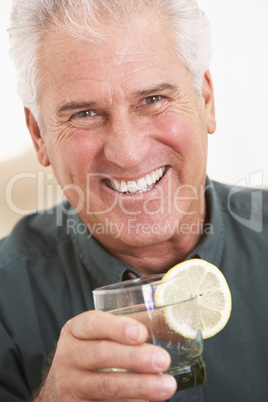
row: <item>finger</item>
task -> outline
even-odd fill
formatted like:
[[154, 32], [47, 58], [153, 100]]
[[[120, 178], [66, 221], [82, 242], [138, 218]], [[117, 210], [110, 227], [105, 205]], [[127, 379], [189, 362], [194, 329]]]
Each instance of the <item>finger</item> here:
[[79, 339], [89, 340], [92, 339], [109, 339], [117, 342], [129, 344], [140, 344], [146, 341], [148, 334], [145, 326], [133, 319], [127, 317], [117, 316], [107, 313], [93, 310], [80, 314], [67, 322], [66, 326], [73, 336]]
[[119, 372], [117, 373], [92, 373], [88, 375], [84, 372], [78, 377], [79, 387], [77, 390], [76, 398], [83, 400], [104, 400], [106, 401], [110, 399], [137, 399], [155, 401], [161, 401], [169, 399], [177, 390], [177, 385], [176, 380], [172, 376], [165, 374], [148, 374], [126, 373]]
[[90, 370], [95, 370], [115, 367], [116, 368], [131, 370], [143, 373], [159, 373], [165, 371], [169, 368], [171, 362], [171, 358], [169, 353], [161, 347], [149, 344], [143, 344], [139, 346], [131, 346], [123, 344], [119, 344], [111, 341], [102, 340], [102, 341], [81, 341], [74, 344], [70, 345], [70, 354], [74, 367]]

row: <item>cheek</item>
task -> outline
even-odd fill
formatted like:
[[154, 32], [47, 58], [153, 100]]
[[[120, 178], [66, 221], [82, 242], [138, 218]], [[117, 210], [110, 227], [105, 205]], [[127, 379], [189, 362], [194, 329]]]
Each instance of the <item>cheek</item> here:
[[56, 173], [61, 184], [65, 184], [74, 180], [81, 183], [86, 180], [86, 176], [91, 170], [96, 158], [96, 155], [100, 152], [101, 146], [100, 142], [92, 137], [90, 133], [76, 132], [65, 138], [65, 139], [54, 144], [52, 151], [53, 156], [51, 161], [52, 167]]
[[77, 138], [69, 142], [65, 149], [66, 153], [65, 154], [68, 165], [68, 168], [74, 175], [85, 174], [90, 171], [90, 168], [98, 151], [98, 147], [88, 139], [84, 139], [81, 135], [81, 138]]
[[183, 155], [186, 151], [186, 154], [192, 147], [196, 140], [196, 134], [197, 130], [195, 126], [191, 121], [174, 117], [172, 115], [168, 117], [159, 119], [157, 123], [159, 139], [164, 143], [176, 151]]
[[175, 154], [174, 169], [179, 172], [180, 183], [189, 184], [199, 183], [205, 176], [207, 160], [207, 133], [205, 128], [199, 120], [187, 118], [177, 118], [170, 116], [167, 118], [159, 121], [158, 127], [159, 141], [161, 141], [163, 145], [168, 146]]

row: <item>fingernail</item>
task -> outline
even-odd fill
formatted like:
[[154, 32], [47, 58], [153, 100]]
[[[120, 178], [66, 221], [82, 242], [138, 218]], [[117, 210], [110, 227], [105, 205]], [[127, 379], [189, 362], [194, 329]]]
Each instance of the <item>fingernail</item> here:
[[143, 334], [142, 328], [138, 325], [131, 325], [127, 327], [126, 331], [126, 335], [129, 341], [133, 342], [137, 342], [138, 341], [142, 338]]
[[165, 370], [169, 367], [170, 363], [170, 358], [171, 360], [169, 353], [163, 350], [159, 350], [158, 352], [153, 355], [153, 359], [152, 362], [154, 366], [157, 370], [161, 370], [161, 371]]
[[165, 394], [163, 396], [167, 395], [171, 396], [171, 394], [176, 392], [177, 388], [177, 383], [175, 379], [175, 378], [170, 375], [161, 375], [161, 381], [160, 379], [161, 385], [161, 393]]

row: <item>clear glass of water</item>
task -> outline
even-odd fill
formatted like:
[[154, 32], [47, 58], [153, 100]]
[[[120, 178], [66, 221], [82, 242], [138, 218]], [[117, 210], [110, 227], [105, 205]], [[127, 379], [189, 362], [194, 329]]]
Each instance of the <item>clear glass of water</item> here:
[[[148, 338], [146, 342], [161, 346], [171, 354], [171, 366], [166, 372], [176, 378], [178, 391], [197, 386], [203, 384], [206, 380], [206, 367], [203, 358], [203, 342], [201, 328], [201, 324], [196, 297], [191, 290], [190, 282], [187, 275], [171, 279], [173, 292], [171, 299], [166, 294], [165, 301], [159, 304], [159, 291], [163, 294], [161, 286], [167, 286], [167, 281], [162, 279], [163, 275], [156, 275], [120, 282], [96, 289], [93, 292], [94, 301], [96, 310], [102, 310], [113, 314], [128, 316], [144, 324], [148, 331]], [[184, 325], [189, 326], [190, 319], [192, 329], [190, 338], [178, 332], [178, 327], [175, 331], [167, 318], [169, 315], [169, 309], [176, 309], [176, 316], [179, 321], [179, 328], [183, 329]], [[122, 369], [115, 368], [111, 368], [111, 371], [122, 371]]]

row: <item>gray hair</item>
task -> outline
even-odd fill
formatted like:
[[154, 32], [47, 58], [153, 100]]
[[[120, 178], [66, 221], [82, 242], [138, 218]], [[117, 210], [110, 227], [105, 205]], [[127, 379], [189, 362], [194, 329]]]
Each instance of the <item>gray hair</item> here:
[[190, 71], [192, 75], [195, 88], [200, 94], [203, 75], [209, 67], [212, 50], [211, 47], [209, 22], [206, 16], [199, 8], [196, 0], [14, 0], [9, 31], [9, 35], [11, 44], [10, 53], [15, 63], [18, 79], [18, 92], [25, 106], [31, 110], [37, 121], [41, 122], [38, 99], [39, 86], [42, 78], [38, 68], [38, 59], [40, 55], [40, 49], [46, 37], [46, 32], [54, 26], [66, 30], [79, 38], [94, 41], [101, 39], [105, 34], [106, 21], [114, 20], [121, 24], [125, 21], [129, 21], [133, 16], [144, 12], [146, 8], [153, 9], [166, 20], [177, 45], [178, 57]]

